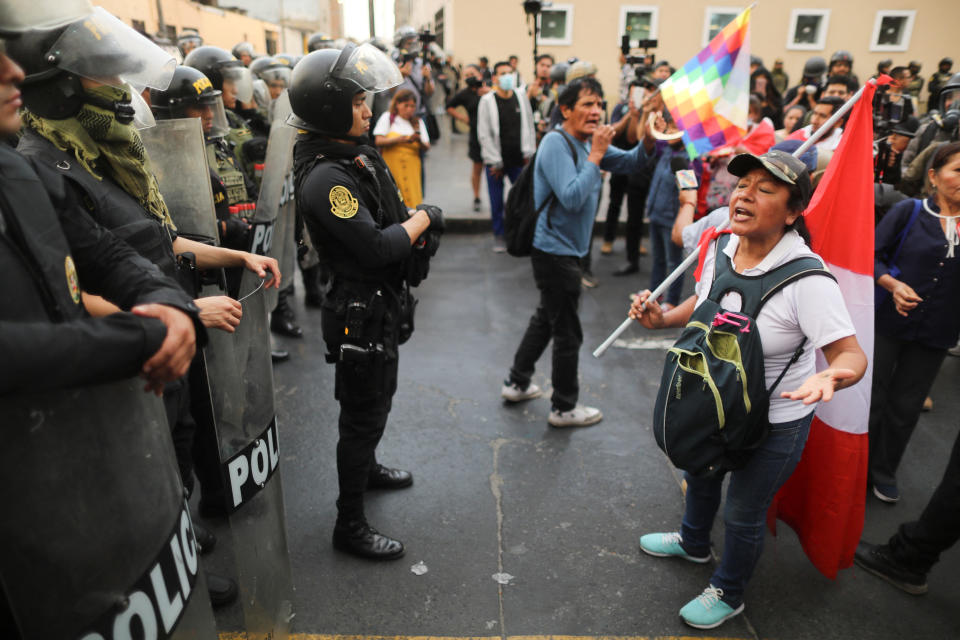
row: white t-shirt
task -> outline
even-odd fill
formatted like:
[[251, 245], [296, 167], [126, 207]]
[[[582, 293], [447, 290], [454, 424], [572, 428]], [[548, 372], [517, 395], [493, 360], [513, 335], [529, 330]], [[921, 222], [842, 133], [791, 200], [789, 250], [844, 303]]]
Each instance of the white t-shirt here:
[[[779, 398], [781, 392], [795, 390], [808, 378], [815, 373], [815, 350], [845, 337], [855, 335], [855, 330], [846, 308], [839, 286], [833, 279], [816, 275], [803, 278], [788, 285], [772, 296], [761, 309], [757, 322], [763, 350], [766, 384], [769, 389], [793, 355], [805, 335], [807, 337], [801, 357], [788, 371], [771, 396], [768, 415], [770, 423], [781, 423], [800, 419], [813, 409], [799, 401]], [[757, 276], [798, 257], [814, 257], [823, 262], [806, 244], [797, 232], [791, 230], [786, 233], [780, 241], [756, 267], [744, 270], [740, 275]], [[713, 279], [715, 244], [706, 255], [700, 281], [696, 284], [697, 306], [708, 297]], [[726, 310], [737, 311], [741, 308], [740, 294], [730, 293], [721, 298], [721, 304]], [[723, 252], [733, 260], [739, 240], [738, 236], [732, 234]]]
[[[373, 135], [387, 136], [391, 132], [396, 133], [402, 136], [413, 135], [415, 132], [411, 123], [403, 117], [396, 116], [393, 123], [390, 122], [390, 113], [386, 112], [381, 115], [374, 128]], [[419, 121], [419, 132], [421, 141], [429, 143], [429, 137], [422, 117]]]

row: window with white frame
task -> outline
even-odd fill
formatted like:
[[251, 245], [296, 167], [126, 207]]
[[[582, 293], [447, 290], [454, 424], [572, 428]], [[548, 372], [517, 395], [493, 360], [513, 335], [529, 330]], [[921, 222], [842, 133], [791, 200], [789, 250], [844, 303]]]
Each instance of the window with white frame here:
[[545, 45], [572, 45], [572, 33], [574, 8], [572, 4], [554, 4], [543, 9], [539, 15], [540, 33], [539, 43]]
[[728, 24], [735, 19], [741, 12], [741, 8], [737, 7], [707, 7], [705, 10], [703, 33], [701, 46], [705, 46]]
[[629, 35], [630, 48], [637, 48], [640, 40], [658, 39], [658, 18], [659, 10], [658, 6], [638, 5], [629, 5], [620, 7], [618, 39], [624, 35]]
[[870, 51], [906, 51], [909, 47], [916, 11], [912, 10], [879, 10], [876, 15], [870, 46]]
[[825, 42], [829, 23], [830, 9], [794, 9], [791, 14], [786, 48], [792, 50], [821, 50], [825, 49]]

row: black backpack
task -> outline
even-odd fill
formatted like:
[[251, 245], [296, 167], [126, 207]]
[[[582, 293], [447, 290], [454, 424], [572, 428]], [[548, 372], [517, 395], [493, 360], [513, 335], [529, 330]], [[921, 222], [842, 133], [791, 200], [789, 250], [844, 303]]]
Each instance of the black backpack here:
[[[655, 406], [653, 428], [656, 442], [675, 466], [697, 476], [715, 475], [743, 467], [769, 432], [768, 411], [770, 396], [792, 364], [800, 358], [806, 338], [801, 343], [771, 388], [766, 388], [762, 346], [756, 322], [761, 309], [771, 296], [792, 282], [813, 275], [833, 276], [813, 257], [798, 258], [759, 276], [745, 276], [737, 273], [723, 250], [729, 240], [729, 234], [724, 234], [716, 242], [714, 278], [708, 298], [699, 305], [673, 347], [668, 351]], [[741, 312], [728, 311], [719, 306], [723, 295], [736, 291], [742, 300]]]
[[[534, 173], [537, 153], [535, 153], [512, 185], [505, 204], [503, 221], [506, 246], [508, 254], [517, 257], [525, 257], [531, 254], [537, 221], [542, 210], [547, 207], [547, 225], [552, 228], [550, 221], [550, 213], [557, 197], [552, 191], [539, 208], [534, 205]], [[564, 138], [577, 166], [577, 154], [572, 143], [564, 133], [557, 131], [556, 133]]]

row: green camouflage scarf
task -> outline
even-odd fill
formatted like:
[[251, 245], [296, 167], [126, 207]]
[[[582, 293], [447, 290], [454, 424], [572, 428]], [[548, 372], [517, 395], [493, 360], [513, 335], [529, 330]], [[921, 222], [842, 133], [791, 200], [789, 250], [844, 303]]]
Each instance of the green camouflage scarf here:
[[[144, 208], [172, 229], [176, 228], [161, 194], [142, 141], [134, 125], [118, 123], [114, 112], [85, 102], [75, 117], [62, 120], [41, 118], [24, 109], [23, 117], [25, 124], [60, 149], [73, 154], [81, 165], [99, 181], [105, 175], [111, 179]], [[128, 90], [108, 85], [85, 89], [89, 94], [108, 101], [129, 101]]]

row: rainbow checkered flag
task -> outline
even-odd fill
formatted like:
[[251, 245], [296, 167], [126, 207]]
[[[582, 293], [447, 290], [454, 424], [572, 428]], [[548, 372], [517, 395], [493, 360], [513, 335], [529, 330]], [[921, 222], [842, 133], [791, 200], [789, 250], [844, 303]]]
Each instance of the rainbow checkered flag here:
[[665, 104], [674, 120], [682, 131], [686, 149], [691, 160], [715, 148], [734, 142], [746, 133], [746, 123], [748, 115], [750, 77], [749, 22], [751, 8], [747, 8], [716, 35], [708, 45], [661, 85], [660, 90]]

